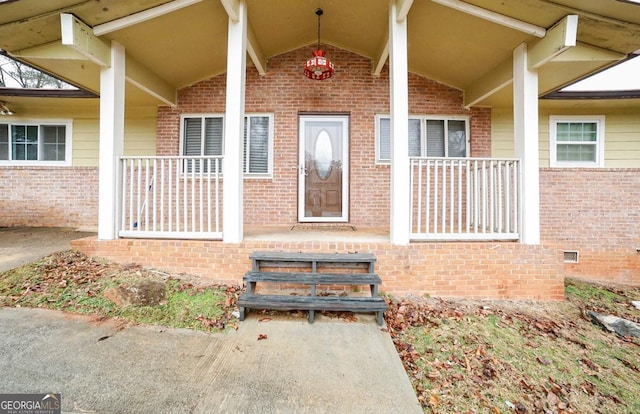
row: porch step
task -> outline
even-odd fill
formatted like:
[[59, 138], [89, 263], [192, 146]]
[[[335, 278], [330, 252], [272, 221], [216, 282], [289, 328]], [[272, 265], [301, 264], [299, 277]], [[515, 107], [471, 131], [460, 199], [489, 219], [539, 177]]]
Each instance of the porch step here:
[[318, 265], [347, 268], [354, 266], [367, 265], [369, 273], [374, 273], [374, 267], [376, 259], [374, 255], [369, 253], [315, 253], [293, 252], [255, 252], [250, 255], [253, 263], [253, 271], [259, 271], [261, 264], [277, 267], [300, 267], [304, 265], [310, 265], [314, 271]]
[[[253, 270], [245, 274], [244, 279], [248, 292], [239, 298], [240, 320], [244, 320], [248, 309], [309, 310], [309, 322], [313, 323], [316, 310], [363, 312], [375, 312], [378, 324], [383, 325], [383, 312], [388, 308], [383, 298], [378, 296], [378, 289], [382, 279], [374, 273], [375, 255], [367, 253], [348, 253], [344, 254], [289, 252], [254, 252], [251, 256]], [[285, 283], [306, 285], [310, 286], [310, 296], [260, 295], [256, 294], [256, 283]], [[316, 296], [316, 285], [370, 285], [371, 297]], [[263, 267], [272, 268], [300, 268], [305, 270], [287, 272], [277, 271], [261, 271]], [[352, 270], [348, 273], [320, 272], [319, 268]], [[361, 269], [355, 273], [353, 269]]]
[[239, 297], [238, 304], [241, 310], [240, 319], [244, 320], [244, 308], [272, 309], [273, 310], [309, 310], [309, 322], [313, 324], [313, 312], [316, 310], [339, 311], [364, 312], [376, 312], [378, 325], [383, 325], [383, 312], [389, 308], [382, 297], [344, 297], [322, 296], [301, 296], [279, 295], [252, 295], [246, 294]]
[[371, 273], [352, 273], [348, 274], [324, 273], [277, 272], [252, 272], [245, 273], [244, 281], [251, 283], [261, 282], [282, 283], [288, 283], [310, 285], [378, 285], [382, 282], [380, 278], [377, 274]]

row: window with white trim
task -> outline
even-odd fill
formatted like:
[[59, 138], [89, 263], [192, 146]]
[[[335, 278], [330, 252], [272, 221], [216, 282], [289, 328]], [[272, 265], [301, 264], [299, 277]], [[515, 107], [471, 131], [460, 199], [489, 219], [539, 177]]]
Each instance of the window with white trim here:
[[[272, 164], [273, 154], [273, 114], [251, 114], [245, 116], [244, 129], [244, 140], [243, 169], [246, 177], [271, 177], [273, 168]], [[182, 115], [182, 145], [181, 154], [187, 156], [199, 156], [224, 155], [223, 135], [224, 127], [224, 115]]]
[[71, 157], [70, 133], [71, 129], [71, 123], [67, 121], [63, 122], [23, 122], [5, 123], [0, 121], [0, 164], [7, 165], [70, 165]]
[[550, 167], [604, 167], [604, 116], [550, 116]]
[[[468, 138], [469, 134], [468, 127], [469, 123], [467, 117], [410, 116], [408, 120], [408, 144], [410, 157], [466, 157], [468, 153]], [[390, 117], [386, 115], [376, 115], [376, 163], [383, 164], [389, 164], [391, 155], [390, 128]]]

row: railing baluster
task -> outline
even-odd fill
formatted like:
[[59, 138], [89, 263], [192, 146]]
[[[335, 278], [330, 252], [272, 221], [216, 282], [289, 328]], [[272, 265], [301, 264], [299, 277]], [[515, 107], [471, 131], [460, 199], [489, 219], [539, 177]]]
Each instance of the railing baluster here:
[[471, 210], [472, 202], [472, 196], [471, 198], [472, 190], [472, 183], [470, 169], [471, 164], [470, 161], [465, 161], [466, 184], [467, 182], [466, 189], [466, 220], [465, 233], [470, 233], [470, 228], [472, 209]]
[[119, 168], [122, 179], [121, 187], [120, 192], [121, 201], [120, 218], [120, 229], [124, 229], [126, 226], [126, 201], [127, 181], [126, 160], [120, 159], [118, 163], [118, 168]]
[[137, 172], [137, 176], [136, 199], [136, 220], [134, 223], [134, 227], [138, 232], [141, 227], [141, 200], [142, 174], [142, 160], [138, 158], [137, 167], [136, 165]]
[[169, 217], [168, 218], [168, 231], [172, 233], [173, 225], [173, 160], [169, 160], [168, 167], [169, 165], [168, 178], [169, 176], [168, 190], [168, 194], [169, 198], [167, 208]]
[[[417, 223], [417, 232], [420, 233], [422, 232], [422, 199], [422, 178], [423, 164], [422, 160], [418, 160], [418, 182], [417, 186], [418, 190], [418, 200]], [[412, 168], [412, 186], [411, 188], [413, 192], [413, 173], [415, 169], [415, 162], [413, 160], [412, 163], [413, 167]], [[411, 216], [413, 220], [413, 213]]]
[[458, 228], [458, 233], [462, 233], [462, 194], [463, 190], [462, 183], [462, 160], [457, 160], [458, 180], [458, 206], [457, 210], [458, 214], [457, 220]]
[[204, 215], [203, 206], [203, 174], [204, 160], [200, 158], [199, 163], [200, 167], [199, 176], [199, 231], [203, 231], [204, 226], [203, 219]]
[[175, 200], [176, 208], [176, 232], [180, 232], [181, 226], [180, 227], [181, 219], [180, 207], [182, 200], [180, 196], [181, 192], [180, 186], [181, 180], [181, 170], [184, 170], [186, 165], [186, 160], [182, 159], [178, 159], [176, 165], [176, 202]]
[[487, 223], [488, 193], [487, 195], [488, 190], [487, 185], [487, 173], [486, 160], [483, 160], [482, 163], [482, 225], [481, 230], [482, 228], [482, 233], [486, 233]]
[[521, 206], [520, 205], [520, 174], [522, 174], [520, 166], [520, 162], [513, 162], [513, 227], [512, 225], [513, 231], [519, 233], [520, 231], [520, 219], [519, 215]]
[[165, 159], [161, 159], [161, 180], [160, 203], [160, 231], [163, 232], [165, 231], [165, 204], [164, 200], [165, 192]]
[[442, 222], [441, 229], [442, 229], [442, 233], [446, 233], [447, 229], [446, 230], [447, 204], [447, 160], [442, 160], [442, 219], [441, 217]]
[[212, 223], [211, 216], [211, 159], [206, 159], [207, 165], [207, 219], [207, 231], [211, 233], [211, 221]]
[[191, 218], [191, 231], [194, 232], [196, 231], [196, 215], [195, 213], [196, 199], [195, 195], [196, 191], [196, 160], [192, 160], [191, 177], [191, 206], [190, 210]]
[[489, 231], [494, 233], [495, 229], [495, 176], [494, 178], [495, 173], [494, 169], [495, 169], [494, 161], [491, 159], [489, 166], [489, 198], [490, 196], [489, 203]]
[[455, 160], [450, 160], [450, 166], [449, 170], [450, 172], [449, 176], [450, 188], [450, 197], [449, 220], [450, 220], [449, 231], [450, 233], [454, 233], [454, 215], [455, 205], [454, 201], [455, 189], [455, 178], [454, 180], [455, 174], [454, 168], [455, 166]]
[[439, 161], [435, 159], [434, 164], [434, 220], [433, 233], [438, 233], [438, 200], [439, 178]]
[[219, 165], [220, 159], [215, 159], [215, 214], [216, 232], [220, 232], [220, 217], [219, 210], [220, 206], [219, 197]]
[[426, 178], [425, 187], [426, 185], [425, 191], [426, 195], [425, 206], [425, 232], [430, 233], [431, 224], [430, 219], [430, 207], [431, 199], [430, 195], [432, 186], [431, 185], [431, 160], [427, 159], [426, 162]]
[[183, 173], [183, 217], [182, 226], [184, 229], [184, 231], [189, 231], [188, 208], [188, 185], [189, 167], [192, 171], [194, 167], [192, 161], [187, 159], [187, 168]]
[[498, 227], [497, 229], [498, 233], [502, 233], [504, 228], [503, 223], [503, 207], [504, 189], [502, 183], [503, 173], [505, 162], [500, 160], [498, 163], [498, 168], [496, 172], [497, 184], [497, 194], [498, 198], [497, 201], [498, 205], [496, 211], [497, 209], [497, 223]]
[[478, 233], [479, 209], [479, 195], [478, 172], [478, 161], [474, 160], [473, 166], [474, 172], [474, 176], [473, 180], [474, 186], [474, 207], [473, 211], [474, 217], [473, 225], [474, 233]]

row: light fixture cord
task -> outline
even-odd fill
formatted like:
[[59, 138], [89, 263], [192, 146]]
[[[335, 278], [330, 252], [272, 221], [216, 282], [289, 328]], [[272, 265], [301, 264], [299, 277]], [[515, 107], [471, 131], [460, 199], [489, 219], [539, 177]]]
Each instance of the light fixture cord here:
[[320, 50], [320, 20], [322, 13], [317, 13], [318, 17], [318, 35], [317, 50]]

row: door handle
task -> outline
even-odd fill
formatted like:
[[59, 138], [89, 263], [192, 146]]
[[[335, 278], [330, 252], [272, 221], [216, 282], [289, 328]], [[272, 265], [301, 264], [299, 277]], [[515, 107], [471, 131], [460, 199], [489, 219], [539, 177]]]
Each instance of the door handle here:
[[302, 175], [306, 176], [308, 175], [307, 168], [302, 164], [300, 164], [299, 167], [299, 174]]

